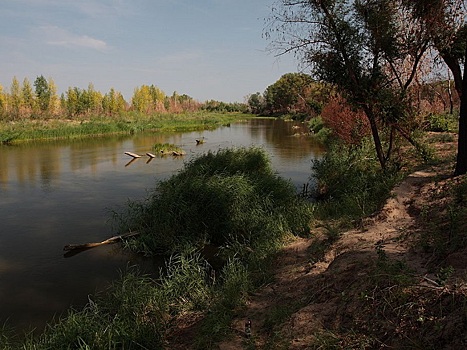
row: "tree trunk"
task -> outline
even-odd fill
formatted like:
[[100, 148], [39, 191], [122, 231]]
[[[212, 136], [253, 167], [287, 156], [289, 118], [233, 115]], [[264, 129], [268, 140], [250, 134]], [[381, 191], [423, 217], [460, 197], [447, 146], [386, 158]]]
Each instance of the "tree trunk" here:
[[375, 117], [372, 110], [368, 106], [364, 106], [363, 110], [369, 121], [376, 152], [380, 165], [382, 169], [385, 169], [386, 165], [386, 157], [385, 157], [381, 142]]
[[458, 145], [458, 149], [456, 165], [455, 171], [454, 175], [462, 175], [467, 173], [467, 47], [466, 45], [464, 70], [462, 82], [462, 91], [460, 97], [460, 109], [459, 122]]

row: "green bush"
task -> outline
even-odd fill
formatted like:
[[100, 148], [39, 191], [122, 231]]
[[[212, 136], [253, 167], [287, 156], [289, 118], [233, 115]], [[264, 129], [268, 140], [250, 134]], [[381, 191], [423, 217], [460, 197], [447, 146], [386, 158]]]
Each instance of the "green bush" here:
[[357, 147], [350, 147], [335, 143], [322, 158], [313, 162], [313, 173], [316, 180], [316, 197], [318, 201], [317, 211], [322, 219], [337, 218], [352, 220], [360, 219], [377, 211], [385, 202], [398, 179], [398, 171], [396, 167], [381, 170], [380, 166], [374, 155], [372, 144], [368, 141]]
[[426, 124], [425, 128], [427, 131], [440, 132], [457, 132], [458, 128], [458, 118], [451, 114], [430, 114], [426, 117], [425, 124]]
[[186, 164], [183, 170], [169, 179], [159, 183], [155, 191], [143, 202], [132, 202], [128, 213], [120, 217], [123, 230], [141, 231], [141, 235], [128, 246], [137, 251], [141, 251], [148, 255], [180, 251], [189, 246], [201, 247], [208, 243], [220, 246], [236, 241], [246, 244], [252, 248], [264, 239], [272, 240], [287, 233], [299, 235], [308, 234], [312, 211], [310, 205], [298, 198], [293, 184], [276, 175], [265, 152], [258, 148], [226, 149], [204, 155]]

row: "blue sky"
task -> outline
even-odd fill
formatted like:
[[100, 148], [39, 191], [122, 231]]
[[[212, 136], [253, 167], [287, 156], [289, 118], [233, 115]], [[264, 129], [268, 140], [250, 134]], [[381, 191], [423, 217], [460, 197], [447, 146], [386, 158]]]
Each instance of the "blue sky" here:
[[32, 84], [38, 75], [54, 79], [60, 93], [71, 87], [87, 88], [89, 83], [93, 83], [96, 89], [105, 93], [112, 87], [123, 93], [125, 99], [130, 100], [136, 86], [155, 84], [169, 95], [174, 91], [187, 94], [200, 101], [212, 99], [228, 102], [243, 101], [245, 96], [258, 91], [263, 92], [266, 87], [274, 82], [284, 73], [297, 71], [297, 62], [291, 55], [278, 58], [266, 50], [269, 42], [262, 37], [265, 19], [270, 13], [274, 0], [0, 0], [0, 84], [8, 91], [14, 75], [21, 82], [27, 77]]

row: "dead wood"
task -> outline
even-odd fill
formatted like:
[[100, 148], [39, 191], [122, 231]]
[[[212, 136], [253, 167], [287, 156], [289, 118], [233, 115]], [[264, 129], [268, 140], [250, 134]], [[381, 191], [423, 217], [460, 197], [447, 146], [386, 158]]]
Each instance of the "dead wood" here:
[[64, 248], [65, 251], [80, 250], [87, 250], [87, 249], [107, 244], [111, 244], [122, 240], [122, 239], [138, 235], [140, 233], [138, 232], [130, 232], [132, 233], [128, 233], [120, 235], [115, 236], [100, 242], [91, 243], [79, 244], [73, 244], [65, 245]]

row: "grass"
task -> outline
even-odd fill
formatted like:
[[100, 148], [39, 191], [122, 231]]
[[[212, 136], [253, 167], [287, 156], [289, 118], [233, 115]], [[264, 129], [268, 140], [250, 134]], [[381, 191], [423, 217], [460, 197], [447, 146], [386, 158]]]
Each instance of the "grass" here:
[[84, 120], [53, 119], [43, 120], [24, 120], [12, 122], [0, 122], [0, 143], [7, 144], [36, 140], [61, 139], [68, 139], [113, 134], [132, 134], [145, 131], [186, 131], [212, 129], [222, 125], [227, 125], [232, 122], [251, 118], [251, 115], [236, 113], [223, 113], [203, 112], [176, 114], [158, 114], [148, 115], [132, 112], [128, 112], [120, 115], [111, 117], [97, 116]]
[[138, 239], [130, 242], [129, 247], [134, 250], [149, 255], [171, 252], [182, 251], [184, 246], [194, 246], [200, 248], [207, 244], [212, 244], [223, 248], [223, 252], [228, 252], [230, 247], [240, 248], [247, 246], [251, 249], [260, 249], [265, 239], [271, 242], [282, 237], [286, 232], [298, 235], [308, 233], [312, 211], [311, 207], [297, 197], [293, 184], [276, 175], [265, 152], [258, 148], [244, 149], [222, 149], [216, 153], [212, 152], [188, 162], [181, 171], [167, 180], [161, 182], [145, 201], [129, 202], [129, 211], [117, 216], [121, 231], [136, 230], [142, 233]]
[[173, 154], [173, 152], [180, 153], [180, 154], [184, 153], [183, 149], [173, 144], [166, 143], [162, 144], [159, 143], [154, 145], [154, 152], [157, 154], [163, 155], [168, 154]]

